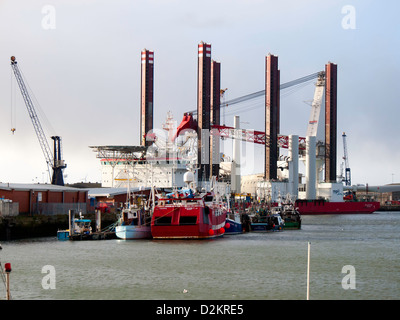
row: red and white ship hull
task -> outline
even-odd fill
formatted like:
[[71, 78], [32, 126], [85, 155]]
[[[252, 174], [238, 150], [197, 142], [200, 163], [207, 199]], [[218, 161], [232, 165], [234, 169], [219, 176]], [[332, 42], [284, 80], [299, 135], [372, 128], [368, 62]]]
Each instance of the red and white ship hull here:
[[380, 203], [378, 202], [329, 202], [322, 200], [297, 200], [295, 205], [301, 215], [309, 215], [332, 214], [368, 214], [372, 213], [380, 208]]

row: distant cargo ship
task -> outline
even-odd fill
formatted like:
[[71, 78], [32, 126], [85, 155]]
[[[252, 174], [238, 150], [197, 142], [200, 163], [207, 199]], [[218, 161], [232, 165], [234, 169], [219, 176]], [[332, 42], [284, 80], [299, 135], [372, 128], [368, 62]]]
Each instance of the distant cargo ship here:
[[380, 202], [367, 202], [359, 201], [361, 202], [354, 201], [346, 202], [348, 201], [338, 202], [331, 202], [323, 200], [300, 200], [296, 200], [295, 205], [301, 215], [309, 215], [332, 214], [369, 214], [380, 209]]

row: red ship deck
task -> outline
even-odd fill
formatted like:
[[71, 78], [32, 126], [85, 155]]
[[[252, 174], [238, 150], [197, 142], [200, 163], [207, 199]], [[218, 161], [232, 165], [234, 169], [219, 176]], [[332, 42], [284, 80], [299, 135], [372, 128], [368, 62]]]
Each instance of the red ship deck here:
[[204, 239], [222, 236], [225, 231], [226, 213], [219, 210], [215, 210], [204, 205], [203, 199], [195, 198], [190, 198], [177, 200], [171, 199], [165, 199], [165, 203], [170, 200], [171, 204], [164, 203], [161, 200], [161, 205], [157, 205], [154, 210], [152, 218], [152, 235], [154, 239]]

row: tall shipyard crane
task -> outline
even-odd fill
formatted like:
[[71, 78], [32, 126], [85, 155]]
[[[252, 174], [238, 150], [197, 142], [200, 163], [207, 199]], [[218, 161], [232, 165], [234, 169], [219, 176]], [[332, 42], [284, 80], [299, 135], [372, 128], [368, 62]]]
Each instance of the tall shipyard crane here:
[[343, 158], [345, 167], [345, 175], [343, 181], [344, 181], [346, 186], [351, 186], [351, 175], [348, 158], [347, 149], [346, 135], [344, 131], [342, 135], [343, 141], [344, 154]]
[[[50, 151], [49, 143], [46, 137], [37, 114], [32, 100], [27, 89], [20, 71], [16, 60], [13, 55], [11, 58], [11, 66], [20, 89], [23, 98], [33, 125], [46, 161], [48, 168], [52, 167], [53, 173], [52, 171], [51, 184], [64, 186], [63, 170], [62, 170], [66, 168], [66, 164], [61, 158], [61, 137], [57, 136], [51, 136], [51, 138], [54, 142], [54, 154]], [[15, 128], [12, 129], [14, 133]], [[49, 172], [50, 175], [50, 169]]]

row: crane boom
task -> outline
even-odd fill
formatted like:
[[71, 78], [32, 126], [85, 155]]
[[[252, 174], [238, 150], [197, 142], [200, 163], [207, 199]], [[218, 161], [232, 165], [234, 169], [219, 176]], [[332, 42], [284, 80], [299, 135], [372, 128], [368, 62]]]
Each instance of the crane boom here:
[[[212, 125], [211, 127], [210, 134], [213, 135], [222, 137], [227, 138], [236, 139], [257, 144], [270, 144], [270, 140], [269, 136], [264, 133], [266, 132], [244, 129], [236, 129], [232, 127], [217, 125]], [[278, 135], [278, 146], [284, 148], [288, 148], [289, 144], [289, 137], [285, 135]], [[299, 149], [304, 151], [305, 147], [305, 137], [299, 137]]]
[[308, 125], [307, 130], [307, 136], [316, 136], [317, 134], [318, 126], [323, 95], [324, 90], [325, 86], [325, 72], [321, 72], [318, 74], [318, 78], [315, 89], [313, 102]]
[[[239, 97], [230, 100], [225, 102], [225, 101], [220, 104], [220, 108], [229, 106], [249, 100], [265, 95], [265, 90], [261, 90], [256, 92]], [[291, 81], [281, 84], [279, 88], [281, 90], [295, 86], [314, 79], [320, 75], [322, 71], [320, 71]], [[187, 112], [185, 112], [195, 115], [197, 114], [197, 110], [198, 109]]]
[[52, 184], [60, 185], [64, 185], [62, 171], [66, 166], [63, 160], [61, 160], [61, 138], [58, 136], [54, 136], [50, 137], [54, 140], [54, 157], [51, 151], [49, 144], [37, 114], [32, 100], [30, 96], [14, 56], [11, 56], [11, 66], [13, 70], [16, 80], [18, 84], [26, 106], [33, 125], [41, 148], [45, 158], [48, 168], [52, 167], [53, 171]]

